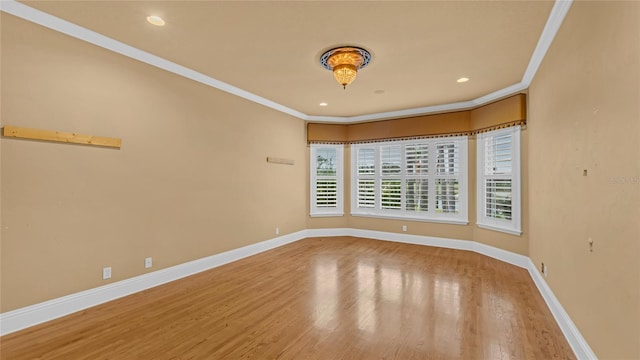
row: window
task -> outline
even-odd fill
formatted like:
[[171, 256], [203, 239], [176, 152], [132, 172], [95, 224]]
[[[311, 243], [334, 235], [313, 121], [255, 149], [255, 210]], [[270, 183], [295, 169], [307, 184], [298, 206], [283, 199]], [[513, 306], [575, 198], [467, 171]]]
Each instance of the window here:
[[352, 145], [351, 151], [352, 163], [352, 188], [351, 211], [352, 215], [395, 218], [429, 221], [466, 224], [468, 220], [467, 211], [467, 137], [448, 137], [431, 139], [399, 141]]
[[343, 145], [335, 145], [311, 144], [310, 153], [311, 174], [310, 178], [311, 200], [311, 207], [310, 212], [311, 216], [341, 216], [344, 214], [343, 205]]
[[521, 234], [521, 209], [520, 202], [521, 198], [520, 169], [520, 126], [479, 134], [477, 140], [477, 170], [478, 174], [477, 181], [477, 226], [519, 235]]

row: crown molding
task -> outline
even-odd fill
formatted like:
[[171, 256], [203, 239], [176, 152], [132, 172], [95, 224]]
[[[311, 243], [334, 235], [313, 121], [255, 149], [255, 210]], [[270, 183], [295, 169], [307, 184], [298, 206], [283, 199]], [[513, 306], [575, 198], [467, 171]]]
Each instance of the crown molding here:
[[0, 0], [0, 10], [23, 19], [95, 45], [161, 69], [245, 99], [295, 117], [304, 119], [307, 115], [285, 106], [211, 77], [173, 62], [126, 44], [49, 14], [13, 0]]
[[528, 88], [554, 39], [563, 21], [571, 6], [573, 0], [556, 0], [521, 81], [518, 83], [469, 101], [460, 102], [377, 113], [343, 117], [309, 115], [257, 95], [147, 52], [123, 43], [98, 33], [13, 0], [0, 0], [0, 11], [7, 13], [92, 44], [203, 84], [300, 119], [306, 121], [334, 123], [352, 123], [418, 116], [431, 114], [465, 110], [481, 106], [520, 92]]
[[570, 8], [573, 0], [557, 0], [554, 4], [538, 42], [523, 76], [521, 83], [526, 85], [528, 88], [534, 77], [547, 52], [550, 47]]
[[368, 121], [392, 119], [396, 118], [411, 117], [430, 114], [464, 110], [476, 107], [475, 101], [462, 102], [424, 107], [406, 109], [394, 111], [361, 115], [346, 117], [319, 116], [307, 115], [304, 120], [316, 122], [352, 123], [364, 122]]

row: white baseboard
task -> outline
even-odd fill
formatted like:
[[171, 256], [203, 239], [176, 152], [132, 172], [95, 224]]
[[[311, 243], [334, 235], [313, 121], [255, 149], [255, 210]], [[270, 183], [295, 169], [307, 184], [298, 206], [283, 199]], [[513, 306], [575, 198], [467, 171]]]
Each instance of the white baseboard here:
[[285, 235], [265, 241], [185, 263], [95, 288], [54, 299], [33, 305], [0, 314], [0, 335], [5, 335], [17, 331], [76, 312], [141, 291], [201, 272], [268, 250], [306, 238], [306, 229], [295, 233]]
[[597, 357], [560, 303], [532, 261], [528, 258], [528, 270], [531, 277], [544, 299], [567, 340], [578, 359], [597, 359]]
[[351, 234], [352, 229], [348, 228], [322, 228], [318, 229], [306, 229], [306, 237], [327, 237], [348, 236], [355, 236]]
[[172, 281], [204, 271], [262, 252], [309, 237], [323, 237], [350, 236], [412, 244], [473, 251], [528, 270], [530, 275], [548, 306], [560, 328], [578, 359], [598, 359], [538, 271], [528, 257], [472, 241], [462, 240], [349, 228], [328, 228], [326, 229], [308, 229], [186, 263], [96, 288], [69, 295], [23, 308], [0, 314], [0, 335], [4, 335], [85, 309]]

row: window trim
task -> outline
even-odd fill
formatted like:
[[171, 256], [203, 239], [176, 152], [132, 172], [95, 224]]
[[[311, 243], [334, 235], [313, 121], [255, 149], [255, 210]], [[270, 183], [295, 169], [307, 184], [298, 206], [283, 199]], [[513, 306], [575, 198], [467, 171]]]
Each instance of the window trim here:
[[[465, 225], [469, 224], [468, 215], [468, 205], [469, 189], [468, 178], [469, 174], [468, 165], [468, 136], [454, 136], [411, 140], [399, 140], [369, 143], [352, 144], [350, 148], [351, 154], [351, 182], [350, 186], [351, 194], [351, 216], [404, 220]], [[408, 211], [404, 209], [406, 198], [403, 190], [402, 209], [380, 209], [380, 181], [385, 175], [381, 175], [380, 162], [380, 148], [394, 145], [402, 147], [402, 167], [401, 176], [397, 176], [404, 183], [406, 179], [419, 178], [406, 175], [406, 155], [405, 150], [407, 145], [424, 144], [429, 143], [429, 172], [427, 178], [429, 182], [429, 200], [428, 211], [424, 212], [414, 211]], [[436, 152], [432, 151], [438, 143], [458, 141], [459, 163], [460, 172], [459, 177], [459, 188], [458, 203], [460, 207], [459, 214], [435, 213], [435, 183], [437, 179], [442, 179], [441, 175], [436, 174], [435, 156]], [[376, 206], [372, 208], [358, 208], [357, 203], [359, 174], [358, 173], [358, 150], [362, 148], [375, 148], [375, 159], [376, 167], [375, 176]]]
[[[344, 145], [328, 144], [311, 144], [310, 147], [310, 203], [310, 217], [323, 217], [344, 216]], [[318, 207], [316, 205], [316, 182], [318, 178], [316, 170], [317, 168], [317, 149], [329, 148], [336, 149], [336, 192], [337, 190], [336, 204], [336, 208]]]
[[[518, 236], [522, 234], [522, 202], [521, 195], [522, 191], [521, 172], [521, 143], [520, 138], [521, 126], [515, 126], [508, 128], [495, 130], [483, 133], [477, 135], [476, 183], [477, 187], [476, 192], [477, 207], [476, 212], [476, 225], [481, 228], [502, 232]], [[488, 177], [484, 174], [485, 160], [485, 145], [483, 140], [489, 137], [499, 136], [506, 134], [510, 134], [512, 138], [512, 167], [510, 179], [512, 184], [511, 213], [512, 217], [511, 221], [497, 219], [489, 217], [485, 215], [486, 205], [485, 182]]]

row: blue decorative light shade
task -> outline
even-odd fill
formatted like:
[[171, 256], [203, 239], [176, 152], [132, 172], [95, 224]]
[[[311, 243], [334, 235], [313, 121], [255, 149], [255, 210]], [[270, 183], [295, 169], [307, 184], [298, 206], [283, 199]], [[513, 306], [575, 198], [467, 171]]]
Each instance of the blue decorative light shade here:
[[368, 65], [371, 60], [371, 54], [366, 50], [362, 48], [351, 46], [345, 46], [332, 49], [325, 52], [320, 59], [321, 64], [324, 68], [333, 72], [336, 80], [342, 85], [344, 89], [355, 80], [358, 70]]

